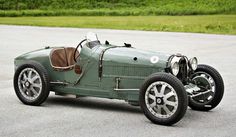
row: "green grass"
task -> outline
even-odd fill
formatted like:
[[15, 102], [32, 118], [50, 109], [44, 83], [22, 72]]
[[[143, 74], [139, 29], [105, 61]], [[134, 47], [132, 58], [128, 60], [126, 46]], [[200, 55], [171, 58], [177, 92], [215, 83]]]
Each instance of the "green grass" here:
[[210, 8], [204, 7], [206, 8], [198, 7], [184, 7], [180, 8], [178, 7], [160, 8], [150, 7], [148, 8], [132, 8], [112, 9], [87, 9], [75, 10], [71, 9], [51, 10], [0, 10], [0, 17], [12, 17], [33, 16], [145, 16], [166, 15], [204, 15], [223, 14], [236, 14], [236, 7], [235, 10], [225, 9], [227, 10], [221, 9]]
[[236, 34], [236, 15], [203, 15], [199, 16], [84, 16], [80, 17], [76, 16], [71, 16], [49, 17], [0, 17], [0, 24], [19, 25], [41, 26], [62, 27], [88, 28], [97, 28], [112, 29], [135, 30], [161, 31], [180, 32], [191, 32], [202, 33], [225, 34]]
[[140, 15], [144, 16], [151, 15], [149, 16], [158, 15], [197, 15], [220, 14], [236, 14], [236, 0], [36, 0], [33, 2], [30, 0], [0, 0], [0, 16], [4, 17], [9, 16], [15, 16], [13, 17], [22, 16], [135, 16]]

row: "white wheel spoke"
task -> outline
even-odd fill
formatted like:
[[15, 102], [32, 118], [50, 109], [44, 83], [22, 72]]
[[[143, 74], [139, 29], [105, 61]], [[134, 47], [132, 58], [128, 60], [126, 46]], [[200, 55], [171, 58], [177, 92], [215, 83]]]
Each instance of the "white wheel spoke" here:
[[41, 78], [39, 76], [35, 75], [31, 80], [31, 82], [34, 82], [36, 79]]
[[214, 80], [212, 80], [214, 79], [210, 77], [209, 80], [211, 86], [214, 86], [215, 84]]
[[158, 106], [156, 110], [157, 110], [157, 113], [161, 114], [161, 112], [162, 106]]
[[27, 80], [27, 77], [25, 73], [23, 75], [24, 80]]
[[162, 85], [160, 92], [161, 95], [164, 95], [164, 90], [165, 92], [166, 85]]
[[154, 102], [156, 98], [154, 95], [150, 94], [149, 93], [149, 98], [153, 100]]
[[32, 70], [30, 70], [28, 76], [29, 79], [33, 78], [32, 77]]
[[166, 113], [166, 114], [170, 114], [171, 112], [164, 104], [163, 108]]
[[31, 90], [35, 96], [36, 95], [38, 94], [38, 93], [32, 86]]
[[212, 97], [214, 94], [214, 93], [211, 89], [210, 94]]
[[156, 97], [157, 95], [158, 97], [158, 93], [159, 94], [156, 86], [153, 87], [153, 89]]
[[41, 88], [41, 84], [33, 84], [32, 86], [34, 87]]
[[210, 96], [206, 99], [208, 100], [212, 99], [212, 96]]
[[32, 97], [33, 95], [33, 94], [31, 90], [27, 90], [28, 92], [28, 96]]
[[23, 84], [25, 83], [25, 80], [20, 80], [20, 83]]
[[168, 101], [168, 99], [165, 103], [165, 104], [175, 107], [177, 104], [177, 102]]
[[152, 108], [156, 106], [155, 100], [154, 102], [150, 104], [151, 109]]
[[172, 91], [168, 93], [163, 97], [167, 99], [170, 98], [170, 97], [175, 95]]
[[24, 86], [22, 89], [23, 92], [26, 92], [27, 90]]
[[214, 92], [212, 91], [210, 91], [208, 97], [206, 98], [212, 97], [214, 94]]

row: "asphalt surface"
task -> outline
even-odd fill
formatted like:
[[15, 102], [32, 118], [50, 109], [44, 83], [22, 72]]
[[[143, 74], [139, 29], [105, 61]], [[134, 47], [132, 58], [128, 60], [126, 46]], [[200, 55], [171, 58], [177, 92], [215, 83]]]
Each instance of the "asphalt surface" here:
[[[121, 137], [125, 136], [129, 137], [133, 136], [148, 137], [160, 136], [171, 137], [195, 137], [199, 136], [204, 137], [229, 137], [236, 136], [236, 72], [236, 36], [181, 33], [155, 32], [91, 29], [56, 28], [40, 27], [10, 26], [0, 25], [0, 98], [0, 137], [13, 137], [17, 136], [32, 137], [53, 136], [53, 137], [76, 136], [90, 136], [97, 137], [116, 136]], [[225, 93], [222, 101], [218, 107], [209, 112], [199, 112], [188, 109], [183, 119], [179, 122], [171, 127], [152, 124], [143, 114], [139, 107], [135, 107], [128, 105], [125, 101], [85, 97], [77, 99], [65, 97], [55, 96], [52, 92], [44, 105], [36, 107], [24, 105], [19, 101], [14, 92], [12, 81], [14, 73], [13, 60], [15, 57], [26, 52], [47, 46], [76, 46], [84, 37], [88, 31], [96, 32], [101, 41], [109, 40], [111, 44], [123, 45], [124, 42], [131, 43], [134, 47], [146, 50], [150, 50], [161, 51], [169, 53], [181, 53], [190, 57], [194, 56], [198, 57], [200, 63], [208, 64], [215, 67], [221, 74], [225, 83]]]

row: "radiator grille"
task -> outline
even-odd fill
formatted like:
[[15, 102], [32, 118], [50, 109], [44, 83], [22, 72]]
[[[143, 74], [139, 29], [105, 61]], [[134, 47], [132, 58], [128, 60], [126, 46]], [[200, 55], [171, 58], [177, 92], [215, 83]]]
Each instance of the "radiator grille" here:
[[187, 72], [188, 74], [187, 67], [187, 60], [186, 62], [185, 58], [181, 58], [179, 62], [179, 72], [177, 76], [178, 80], [179, 79], [184, 83], [188, 82], [187, 81], [187, 77], [188, 75]]

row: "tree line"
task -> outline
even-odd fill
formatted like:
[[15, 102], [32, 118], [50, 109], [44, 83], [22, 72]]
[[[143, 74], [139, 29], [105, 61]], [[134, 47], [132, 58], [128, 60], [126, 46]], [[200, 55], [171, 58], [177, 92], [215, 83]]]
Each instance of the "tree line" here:
[[84, 9], [103, 8], [116, 8], [131, 7], [129, 6], [136, 7], [145, 6], [148, 2], [148, 0], [0, 0], [0, 10], [22, 10], [41, 9], [79, 9]]

